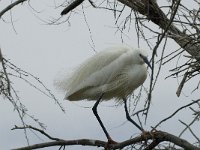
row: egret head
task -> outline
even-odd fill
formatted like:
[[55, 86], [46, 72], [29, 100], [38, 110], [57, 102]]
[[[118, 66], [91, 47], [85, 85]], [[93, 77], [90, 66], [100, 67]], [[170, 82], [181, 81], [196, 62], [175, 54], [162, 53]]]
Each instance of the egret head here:
[[139, 49], [136, 50], [136, 55], [138, 59], [138, 61], [140, 64], [144, 64], [145, 63], [152, 69], [150, 62], [148, 60], [146, 51]]

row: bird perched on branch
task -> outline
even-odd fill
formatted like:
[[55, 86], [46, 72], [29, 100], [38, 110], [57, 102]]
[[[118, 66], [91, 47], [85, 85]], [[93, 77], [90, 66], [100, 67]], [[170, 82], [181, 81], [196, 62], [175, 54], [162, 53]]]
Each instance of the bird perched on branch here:
[[109, 100], [114, 99], [118, 101], [124, 101], [125, 105], [126, 117], [130, 121], [138, 128], [142, 131], [144, 131], [136, 122], [132, 120], [128, 113], [126, 102], [127, 97], [131, 95], [135, 89], [142, 85], [145, 80], [147, 76], [147, 67], [145, 66], [145, 62], [151, 69], [151, 66], [147, 58], [147, 55], [145, 51], [141, 49], [137, 49], [121, 46], [123, 47], [115, 47], [106, 49], [96, 54], [81, 64], [70, 76], [59, 81], [59, 80], [55, 82], [57, 87], [65, 91], [66, 92], [65, 99], [72, 101], [77, 101], [86, 99], [87, 100], [92, 100], [96, 101], [92, 109], [106, 136], [109, 142], [113, 141], [108, 133], [101, 120], [97, 112], [97, 107], [100, 101], [105, 100]]

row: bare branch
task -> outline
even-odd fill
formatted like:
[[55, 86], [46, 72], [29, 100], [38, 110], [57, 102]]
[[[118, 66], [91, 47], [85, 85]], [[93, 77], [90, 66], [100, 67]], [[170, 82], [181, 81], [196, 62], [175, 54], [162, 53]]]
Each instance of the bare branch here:
[[65, 140], [57, 141], [49, 142], [41, 143], [24, 147], [13, 149], [11, 150], [29, 150], [43, 148], [57, 146], [61, 146], [76, 145], [91, 146], [104, 147], [106, 143], [106, 142], [98, 140], [88, 139], [79, 139], [77, 140]]
[[196, 100], [188, 104], [183, 106], [178, 109], [173, 113], [169, 116], [158, 123], [154, 128], [155, 129], [162, 123], [171, 118], [179, 112], [179, 111], [192, 105], [199, 102], [200, 100], [199, 98], [198, 100]]
[[26, 1], [28, 0], [18, 0], [14, 2], [9, 5], [0, 12], [0, 20], [1, 18], [6, 12], [10, 10], [17, 5]]
[[[156, 131], [154, 132], [146, 132], [145, 135], [140, 136], [115, 144], [111, 144], [107, 145], [107, 142], [99, 140], [90, 139], [86, 139], [68, 140], [62, 140], [58, 141], [48, 142], [32, 145], [25, 147], [17, 148], [12, 150], [26, 150], [43, 148], [48, 147], [56, 146], [60, 146], [79, 145], [88, 146], [105, 147], [106, 144], [108, 149], [121, 149], [125, 147], [130, 145], [139, 143], [144, 142], [150, 140], [159, 140], [151, 145], [155, 147], [159, 142], [168, 141], [166, 142], [171, 142], [185, 149], [190, 150], [200, 150], [198, 147], [194, 146], [187, 141], [171, 134], [161, 131]], [[148, 150], [148, 145], [147, 148]]]
[[10, 78], [9, 80], [8, 74], [6, 70], [5, 64], [3, 56], [1, 49], [0, 47], [0, 62], [2, 65], [3, 70], [6, 80], [7, 84], [7, 88], [8, 96], [11, 96], [11, 91], [10, 82]]
[[[196, 117], [188, 126], [187, 124], [180, 120], [179, 121], [187, 127], [185, 129], [189, 129], [189, 130], [191, 133], [200, 144], [200, 139], [198, 137], [192, 130], [190, 126], [192, 125], [192, 122], [193, 124], [196, 120]], [[183, 131], [180, 135], [185, 131], [186, 130], [183, 130]]]
[[15, 125], [15, 127], [10, 130], [23, 129], [23, 130], [26, 129], [31, 129], [41, 133], [42, 134], [48, 138], [52, 140], [59, 141], [63, 139], [55, 138], [53, 137], [48, 134], [43, 130], [37, 128], [30, 125], [24, 126], [26, 127], [19, 127]]
[[181, 0], [180, 0], [178, 1], [177, 1], [175, 10], [174, 11], [171, 16], [169, 21], [165, 28], [163, 33], [159, 39], [158, 40], [156, 45], [153, 50], [152, 57], [152, 72], [151, 77], [150, 88], [150, 92], [148, 98], [149, 96], [148, 101], [149, 99], [148, 104], [147, 114], [150, 106], [151, 99], [151, 95], [153, 90], [153, 82], [154, 78], [153, 80], [154, 72], [154, 59], [157, 52], [157, 50], [160, 44], [165, 36], [165, 35], [168, 31], [173, 21], [179, 6]]
[[187, 71], [184, 75], [182, 80], [178, 88], [176, 93], [178, 97], [180, 96], [182, 89], [186, 80], [188, 72], [187, 74]]
[[[160, 9], [157, 3], [153, 1], [150, 2], [152, 3], [147, 3], [146, 0], [133, 0], [135, 1], [129, 0], [117, 0], [119, 1], [127, 6], [143, 15], [147, 16], [149, 20], [156, 24], [164, 30], [166, 29], [167, 25], [169, 25], [170, 23], [170, 19], [168, 19], [164, 12]], [[176, 35], [171, 37], [173, 39], [184, 49], [191, 55], [198, 60], [199, 58], [200, 60], [200, 45], [199, 43], [195, 43], [196, 40], [194, 38], [190, 37], [185, 33], [180, 31], [174, 24], [172, 24], [170, 25], [169, 30], [169, 34], [171, 34]], [[185, 38], [184, 39], [184, 40], [181, 39]]]
[[61, 13], [61, 15], [64, 15], [71, 11], [82, 3], [84, 0], [73, 0]]

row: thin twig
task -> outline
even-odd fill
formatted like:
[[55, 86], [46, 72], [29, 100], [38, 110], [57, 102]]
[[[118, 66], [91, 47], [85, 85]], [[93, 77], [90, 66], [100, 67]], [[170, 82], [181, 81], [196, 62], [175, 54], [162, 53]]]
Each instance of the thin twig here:
[[37, 128], [30, 125], [27, 125], [23, 127], [19, 127], [15, 125], [15, 127], [10, 130], [23, 129], [23, 130], [26, 129], [31, 129], [41, 133], [43, 135], [52, 140], [59, 141], [63, 139], [55, 138], [53, 137], [48, 134], [43, 130]]
[[188, 104], [183, 106], [178, 109], [173, 113], [169, 116], [159, 122], [153, 129], [155, 129], [160, 125], [167, 120], [171, 118], [179, 112], [179, 111], [192, 105], [199, 102], [200, 100], [199, 98], [198, 100], [196, 100]]
[[6, 78], [7, 86], [7, 91], [9, 96], [11, 96], [11, 92], [10, 89], [11, 91], [10, 84], [10, 80], [8, 76], [8, 73], [7, 73], [5, 65], [4, 60], [1, 49], [0, 47], [0, 61], [2, 65], [3, 71]]

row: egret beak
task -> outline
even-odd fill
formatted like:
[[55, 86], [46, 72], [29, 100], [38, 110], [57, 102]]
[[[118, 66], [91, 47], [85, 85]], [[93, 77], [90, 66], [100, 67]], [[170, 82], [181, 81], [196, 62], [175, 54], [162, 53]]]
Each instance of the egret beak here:
[[147, 58], [148, 57], [146, 57], [142, 55], [140, 55], [144, 61], [150, 68], [152, 71], [152, 67], [150, 63]]
[[148, 57], [144, 57], [143, 59], [144, 61], [150, 68], [152, 71], [152, 67], [150, 63], [147, 58]]

